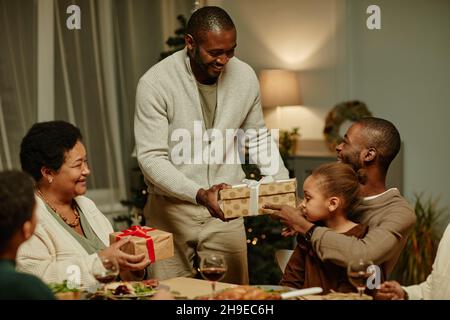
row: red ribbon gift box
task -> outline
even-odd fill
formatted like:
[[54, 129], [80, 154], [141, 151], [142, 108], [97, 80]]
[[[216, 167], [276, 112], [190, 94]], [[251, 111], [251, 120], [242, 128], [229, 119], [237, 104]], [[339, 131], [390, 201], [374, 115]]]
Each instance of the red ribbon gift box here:
[[123, 238], [130, 236], [131, 238], [130, 242], [125, 245], [120, 249], [125, 252], [131, 254], [136, 254], [145, 253], [150, 262], [153, 262], [169, 258], [173, 256], [173, 238], [172, 234], [161, 230], [144, 226], [133, 226], [120, 232], [115, 232], [110, 235], [110, 242], [111, 244], [118, 241]]

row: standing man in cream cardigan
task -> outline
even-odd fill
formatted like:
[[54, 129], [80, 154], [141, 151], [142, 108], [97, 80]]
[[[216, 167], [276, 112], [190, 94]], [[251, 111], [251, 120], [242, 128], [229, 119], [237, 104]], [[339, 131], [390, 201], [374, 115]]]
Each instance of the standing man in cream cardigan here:
[[218, 204], [218, 191], [228, 185], [240, 183], [245, 176], [239, 162], [230, 160], [234, 144], [229, 144], [229, 130], [244, 132], [249, 141], [247, 145], [251, 157], [264, 149], [271, 148], [270, 163], [255, 160], [263, 175], [271, 175], [278, 179], [288, 178], [288, 173], [272, 140], [265, 127], [262, 115], [257, 77], [251, 67], [233, 56], [236, 45], [236, 31], [233, 21], [223, 9], [216, 7], [204, 7], [194, 12], [188, 23], [185, 38], [186, 48], [170, 56], [148, 70], [140, 80], [137, 89], [135, 121], [135, 133], [138, 161], [146, 180], [150, 194], [144, 213], [148, 225], [173, 233], [175, 246], [175, 257], [157, 262], [152, 267], [153, 277], [164, 279], [180, 276], [192, 277], [197, 276], [198, 256], [208, 252], [220, 252], [226, 257], [228, 270], [223, 281], [243, 284], [248, 283], [246, 237], [242, 218], [226, 221]]

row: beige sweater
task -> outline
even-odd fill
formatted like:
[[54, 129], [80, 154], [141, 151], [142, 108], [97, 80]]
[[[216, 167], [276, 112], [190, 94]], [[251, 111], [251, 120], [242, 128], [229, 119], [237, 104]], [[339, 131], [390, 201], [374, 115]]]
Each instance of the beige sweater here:
[[[160, 62], [147, 71], [140, 80], [137, 89], [135, 119], [134, 126], [136, 142], [137, 158], [151, 193], [170, 196], [196, 204], [196, 193], [201, 188], [208, 188], [214, 184], [222, 183], [237, 184], [245, 177], [240, 164], [207, 164], [203, 161], [199, 163], [186, 163], [176, 164], [171, 157], [173, 150], [180, 141], [171, 141], [174, 131], [191, 136], [192, 155], [195, 151], [194, 142], [194, 121], [200, 124], [204, 133], [205, 129], [197, 84], [191, 69], [186, 50], [181, 50]], [[265, 127], [261, 109], [258, 80], [250, 66], [235, 57], [228, 62], [217, 83], [217, 104], [213, 128], [221, 131], [224, 137], [226, 129], [256, 129]], [[277, 149], [271, 158], [279, 162], [274, 175], [276, 179], [284, 179], [289, 176]], [[248, 147], [253, 148], [266, 144], [270, 136], [264, 134], [251, 139]], [[202, 146], [204, 150], [208, 147], [208, 142], [203, 140]]]
[[382, 266], [383, 270], [389, 275], [396, 263], [401, 251], [406, 243], [407, 237], [413, 226], [416, 220], [414, 210], [400, 194], [397, 189], [390, 189], [374, 199], [368, 200], [364, 200], [352, 217], [356, 222], [368, 225], [369, 230], [365, 237], [361, 239], [350, 237], [337, 233], [330, 229], [323, 227], [318, 227], [314, 232], [312, 238], [312, 243], [315, 251], [322, 261], [328, 260], [334, 263], [345, 267], [349, 261], [362, 257]]
[[[44, 202], [38, 197], [36, 197], [37, 205], [36, 211], [38, 220], [36, 230], [34, 235], [20, 247], [17, 257], [17, 270], [33, 274], [39, 277], [44, 281], [48, 283], [55, 282], [60, 283], [76, 272], [75, 269], [79, 267], [81, 284], [85, 287], [97, 284], [91, 273], [91, 266], [97, 254], [88, 254], [75, 238], [61, 226], [46, 208]], [[97, 208], [91, 200], [83, 196], [76, 197], [77, 203], [86, 217], [93, 230], [105, 246], [109, 246], [109, 234], [114, 231], [110, 222]]]

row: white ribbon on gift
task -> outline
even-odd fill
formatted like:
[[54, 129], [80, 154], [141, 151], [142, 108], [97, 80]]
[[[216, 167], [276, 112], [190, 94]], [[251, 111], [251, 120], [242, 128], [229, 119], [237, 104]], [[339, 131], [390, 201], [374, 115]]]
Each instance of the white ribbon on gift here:
[[243, 181], [250, 189], [249, 210], [249, 216], [254, 216], [258, 215], [259, 201], [259, 186], [262, 184], [270, 183], [275, 181], [273, 177], [271, 176], [266, 176], [264, 177], [258, 181], [250, 179], [244, 179]]

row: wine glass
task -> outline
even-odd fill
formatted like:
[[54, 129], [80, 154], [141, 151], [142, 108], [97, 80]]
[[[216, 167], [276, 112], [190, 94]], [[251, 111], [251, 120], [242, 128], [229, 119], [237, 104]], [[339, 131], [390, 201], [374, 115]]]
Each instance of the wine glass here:
[[103, 284], [102, 289], [104, 289], [104, 284], [114, 281], [119, 274], [119, 267], [118, 263], [116, 259], [112, 257], [107, 258], [101, 256], [97, 256], [94, 260], [92, 267], [92, 273], [96, 280], [102, 284]]
[[214, 299], [216, 282], [222, 279], [227, 271], [227, 267], [225, 258], [222, 254], [214, 253], [206, 254], [200, 256], [200, 266], [199, 270], [203, 277], [204, 278], [210, 281], [212, 289], [211, 299]]
[[356, 260], [350, 261], [347, 267], [347, 272], [348, 278], [350, 282], [353, 286], [357, 288], [359, 294], [359, 298], [362, 299], [363, 294], [367, 286], [367, 282], [368, 278], [372, 275], [374, 271], [371, 267], [373, 264], [373, 262], [369, 260], [360, 259]]

